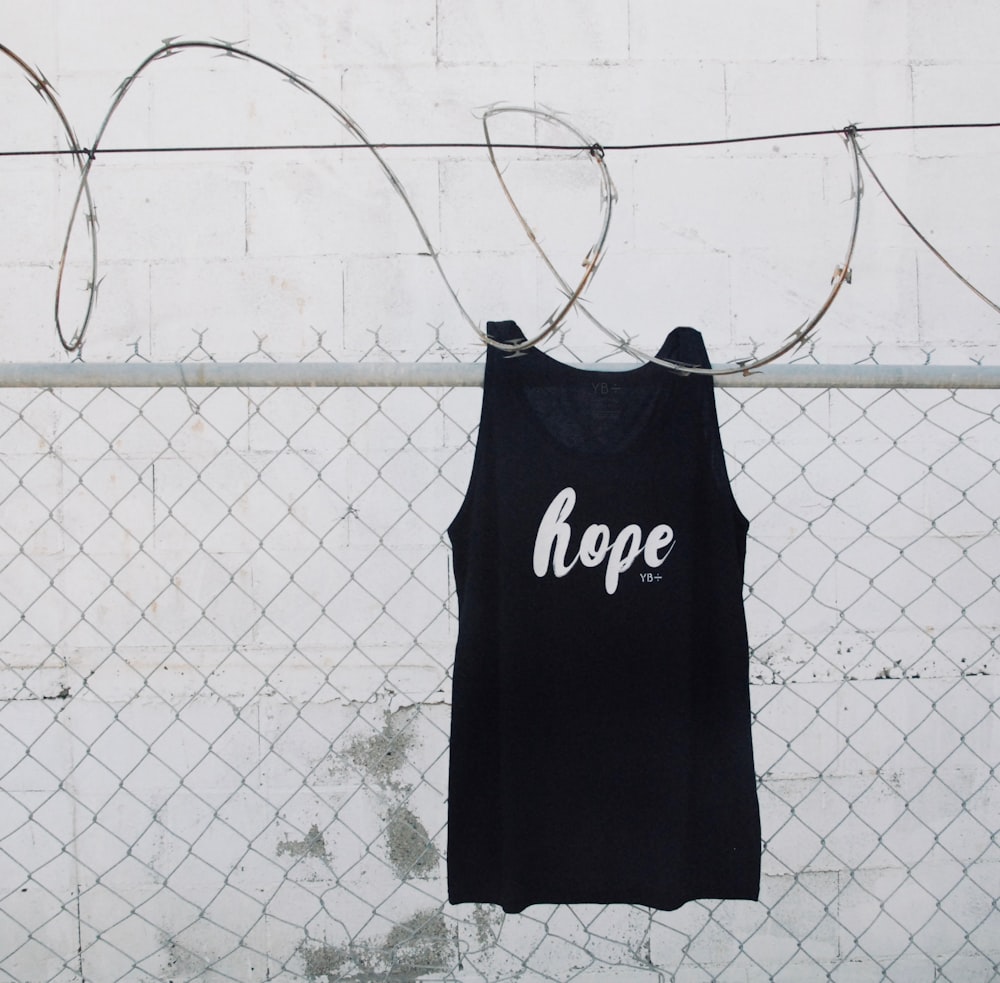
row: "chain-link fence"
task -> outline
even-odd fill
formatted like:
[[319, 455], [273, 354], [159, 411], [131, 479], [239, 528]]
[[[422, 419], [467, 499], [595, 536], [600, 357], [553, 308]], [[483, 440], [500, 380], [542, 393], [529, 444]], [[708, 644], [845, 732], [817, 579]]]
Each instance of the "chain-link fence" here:
[[450, 673], [456, 625], [445, 528], [459, 505], [471, 465], [480, 398], [477, 388], [92, 389], [10, 390], [0, 393], [0, 979], [17, 981], [510, 980], [995, 980], [1000, 974], [997, 624], [1000, 421], [995, 391], [719, 389], [718, 402], [736, 495], [751, 522], [747, 575], [755, 752], [765, 841], [761, 902], [695, 902], [671, 914], [630, 906], [535, 906], [522, 915], [443, 901]]

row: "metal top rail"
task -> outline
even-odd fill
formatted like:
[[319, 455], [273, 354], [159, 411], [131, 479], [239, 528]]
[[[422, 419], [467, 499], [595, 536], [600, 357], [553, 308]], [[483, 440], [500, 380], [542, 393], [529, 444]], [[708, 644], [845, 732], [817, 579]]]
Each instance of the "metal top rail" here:
[[[186, 362], [72, 363], [0, 363], [0, 388], [110, 388], [321, 387], [475, 387], [483, 385], [483, 363], [311, 362], [294, 363], [190, 361]], [[747, 374], [738, 373], [714, 377], [716, 386], [732, 388], [1000, 389], [1000, 366], [956, 365], [786, 364], [770, 365]], [[620, 363], [583, 364], [580, 368], [609, 371], [631, 367]]]

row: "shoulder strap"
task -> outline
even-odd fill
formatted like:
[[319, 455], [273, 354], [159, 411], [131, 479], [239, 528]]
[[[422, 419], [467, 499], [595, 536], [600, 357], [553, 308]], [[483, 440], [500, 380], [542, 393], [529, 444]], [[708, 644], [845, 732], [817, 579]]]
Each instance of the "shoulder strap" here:
[[701, 368], [710, 368], [710, 362], [701, 333], [692, 327], [682, 326], [673, 329], [666, 338], [656, 356], [670, 361]]
[[[524, 342], [526, 338], [521, 330], [515, 322], [511, 320], [503, 321], [488, 321], [486, 327], [486, 332], [489, 338], [500, 342], [509, 343]], [[493, 349], [491, 345], [491, 350], [500, 351], [497, 349]]]

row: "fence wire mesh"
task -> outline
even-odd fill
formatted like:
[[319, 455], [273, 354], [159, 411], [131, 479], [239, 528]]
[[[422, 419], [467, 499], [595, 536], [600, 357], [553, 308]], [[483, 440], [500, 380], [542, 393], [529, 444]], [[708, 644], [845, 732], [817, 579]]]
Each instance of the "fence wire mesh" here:
[[229, 389], [11, 390], [0, 395], [0, 978], [13, 981], [486, 980], [995, 980], [1000, 974], [997, 602], [1000, 421], [995, 392], [719, 390], [717, 397], [735, 493], [751, 522], [747, 577], [755, 751], [764, 834], [761, 902], [695, 902], [672, 914], [624, 905], [538, 906], [513, 916], [486, 905], [447, 906], [444, 879], [450, 677], [456, 622], [445, 529], [460, 502], [470, 468], [481, 395], [477, 389]]

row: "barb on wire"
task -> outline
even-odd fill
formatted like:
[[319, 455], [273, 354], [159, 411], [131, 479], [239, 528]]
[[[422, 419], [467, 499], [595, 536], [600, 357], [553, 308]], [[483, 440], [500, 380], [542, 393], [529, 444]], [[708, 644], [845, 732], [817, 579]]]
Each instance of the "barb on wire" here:
[[889, 203], [908, 227], [941, 263], [970, 290], [978, 297], [995, 311], [1000, 314], [1000, 306], [981, 291], [953, 266], [943, 255], [916, 226], [889, 192], [884, 184], [874, 170], [863, 150], [859, 146], [858, 154], [866, 169]]
[[[576, 305], [585, 289], [596, 273], [603, 256], [613, 208], [617, 194], [605, 161], [603, 149], [569, 122], [549, 109], [500, 105], [488, 108], [483, 114], [482, 121], [486, 144], [491, 164], [507, 200], [536, 251], [560, 284], [567, 300], [549, 316], [536, 336], [522, 342], [500, 342], [476, 328], [481, 339], [488, 344], [506, 351], [519, 352], [535, 346], [553, 334]], [[586, 151], [599, 169], [602, 193], [602, 209], [601, 222], [597, 238], [584, 257], [582, 277], [575, 288], [569, 287], [553, 266], [532, 228], [517, 205], [504, 178], [495, 154], [489, 126], [490, 117], [509, 113], [524, 113], [565, 128], [581, 142], [576, 151]]]
[[72, 126], [62, 107], [50, 82], [40, 70], [34, 69], [12, 50], [0, 42], [0, 53], [15, 63], [26, 76], [29, 82], [42, 99], [49, 104], [58, 117], [69, 146], [69, 150], [81, 174], [73, 209], [73, 216], [79, 211], [81, 199], [86, 201], [87, 235], [90, 247], [90, 274], [87, 286], [87, 304], [80, 323], [68, 338], [63, 326], [61, 314], [62, 287], [68, 256], [72, 222], [64, 240], [59, 260], [54, 303], [54, 320], [59, 341], [67, 352], [74, 352], [80, 349], [95, 306], [100, 281], [97, 275], [98, 256], [97, 243], [97, 214], [88, 180], [89, 171], [94, 155], [80, 146]]
[[[274, 71], [298, 89], [321, 102], [360, 145], [371, 152], [383, 174], [402, 200], [419, 233], [426, 250], [452, 299], [465, 319], [482, 338], [483, 332], [462, 304], [443, 267], [440, 257], [401, 182], [375, 144], [369, 140], [361, 128], [348, 114], [295, 72], [235, 44], [217, 39], [182, 41], [175, 37], [164, 39], [161, 46], [147, 56], [130, 75], [126, 76], [116, 90], [112, 101], [87, 152], [81, 151], [81, 177], [67, 227], [63, 251], [65, 255], [80, 208], [81, 201], [85, 196], [92, 214], [88, 178], [102, 140], [113, 116], [139, 77], [151, 64], [187, 51], [201, 50], [214, 51], [223, 56], [241, 59]], [[96, 295], [96, 248], [95, 244], [95, 270], [92, 278], [88, 316]], [[82, 328], [74, 338], [74, 348], [78, 348], [84, 339]], [[63, 265], [60, 265], [57, 295], [63, 280]], [[92, 229], [96, 224], [88, 219], [88, 224]]]

